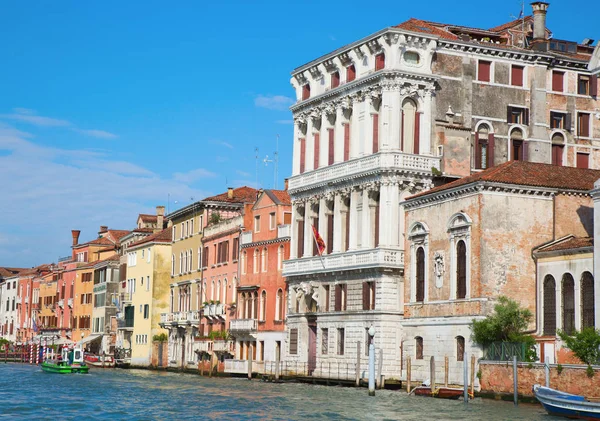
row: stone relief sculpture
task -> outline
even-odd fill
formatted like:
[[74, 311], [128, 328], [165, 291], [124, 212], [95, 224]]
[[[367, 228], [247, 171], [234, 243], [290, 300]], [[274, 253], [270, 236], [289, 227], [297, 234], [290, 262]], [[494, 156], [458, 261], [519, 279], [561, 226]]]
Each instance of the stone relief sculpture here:
[[441, 288], [443, 284], [444, 264], [444, 255], [440, 252], [435, 252], [434, 257], [434, 270], [436, 287]]

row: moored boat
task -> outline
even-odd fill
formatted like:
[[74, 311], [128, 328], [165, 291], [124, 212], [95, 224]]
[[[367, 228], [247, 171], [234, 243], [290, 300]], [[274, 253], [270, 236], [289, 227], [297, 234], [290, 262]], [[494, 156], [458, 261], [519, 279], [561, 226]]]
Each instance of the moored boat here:
[[[426, 396], [439, 398], [444, 399], [458, 399], [464, 396], [464, 389], [458, 388], [442, 387], [436, 388], [433, 393], [430, 386], [418, 386], [410, 393], [420, 396]], [[472, 398], [474, 397], [468, 392], [469, 397]]]
[[566, 393], [539, 385], [534, 385], [533, 390], [535, 396], [540, 402], [546, 411], [551, 415], [560, 416], [573, 419], [596, 420], [600, 420], [600, 403], [591, 402], [586, 400], [583, 396]]
[[63, 348], [60, 359], [44, 361], [41, 365], [43, 371], [51, 373], [65, 374], [78, 373], [88, 373], [89, 367], [83, 362], [83, 353], [81, 349], [77, 347], [72, 350], [68, 350], [67, 348]]
[[91, 354], [87, 354], [84, 358], [85, 363], [92, 366], [96, 367], [100, 367], [109, 368], [115, 367], [115, 361], [113, 357], [108, 355], [102, 356], [95, 355]]

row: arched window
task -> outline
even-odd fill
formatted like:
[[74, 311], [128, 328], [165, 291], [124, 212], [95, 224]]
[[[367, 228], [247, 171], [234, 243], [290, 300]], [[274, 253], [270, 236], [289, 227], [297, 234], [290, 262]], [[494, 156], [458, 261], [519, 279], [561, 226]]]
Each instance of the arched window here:
[[267, 261], [268, 263], [267, 256], [267, 249], [265, 246], [262, 251], [261, 262], [262, 272], [267, 272]]
[[183, 259], [184, 253], [182, 252], [180, 252], [180, 259], [179, 270], [179, 274], [182, 274], [184, 270], [184, 257]]
[[310, 84], [306, 83], [308, 84], [303, 85], [302, 88], [302, 100], [306, 100], [310, 98]]
[[211, 293], [210, 291], [211, 300], [214, 301], [215, 299], [215, 284], [214, 279], [211, 283]]
[[418, 247], [416, 254], [416, 302], [423, 302], [425, 294], [425, 253], [423, 247]]
[[375, 71], [381, 70], [384, 69], [385, 65], [385, 54], [383, 51], [375, 56]]
[[588, 327], [595, 327], [595, 319], [594, 296], [594, 279], [591, 273], [587, 271], [583, 273], [581, 281], [581, 291], [582, 329]]
[[511, 160], [527, 160], [526, 157], [525, 147], [523, 134], [522, 130], [517, 128], [511, 131], [510, 135], [511, 145]]
[[175, 275], [176, 259], [174, 254], [172, 254], [172, 260], [171, 275], [173, 276]]
[[346, 83], [353, 81], [356, 77], [356, 73], [355, 66], [356, 65], [352, 64], [346, 67]]
[[402, 122], [401, 139], [401, 148], [403, 152], [410, 153], [419, 154], [420, 124], [420, 113], [417, 112], [417, 104], [411, 99], [405, 99], [402, 105], [402, 113], [401, 118]]
[[[190, 224], [190, 230], [189, 235], [193, 235], [194, 233], [194, 219], [191, 219]], [[159, 229], [161, 228], [160, 226]]]
[[283, 310], [284, 306], [283, 295], [283, 291], [282, 289], [278, 289], [276, 299], [276, 320], [281, 321], [284, 319], [284, 315]]
[[575, 306], [574, 281], [573, 277], [568, 273], [564, 273], [562, 281], [562, 295], [563, 325], [563, 329], [567, 334], [571, 334], [575, 329]]
[[220, 303], [221, 297], [221, 281], [219, 280], [217, 281], [216, 292], [216, 301], [219, 301]]
[[283, 268], [284, 252], [284, 246], [282, 245], [281, 244], [278, 248], [278, 265], [277, 267], [280, 272]]
[[247, 272], [247, 266], [246, 268], [247, 262], [247, 253], [245, 250], [242, 252], [241, 259], [241, 271], [244, 276]]
[[550, 275], [546, 275], [543, 282], [543, 335], [554, 336], [556, 335], [556, 285], [554, 277]]
[[415, 355], [416, 359], [423, 359], [423, 338], [418, 336], [415, 339], [415, 346], [416, 344]]
[[562, 166], [563, 164], [564, 143], [565, 143], [563, 134], [559, 132], [555, 132], [552, 136], [551, 140], [552, 144], [552, 164], [555, 165]]
[[191, 272], [193, 268], [193, 252], [191, 248], [188, 252], [188, 271]]
[[494, 135], [487, 124], [481, 124], [478, 128], [475, 134], [475, 143], [474, 147], [475, 153], [475, 168], [480, 169], [485, 169], [493, 166], [494, 158]]
[[258, 298], [258, 294], [259, 293], [255, 292], [253, 294], [253, 317], [254, 319], [258, 319], [258, 304], [259, 306]]
[[237, 299], [237, 278], [234, 277], [232, 283], [231, 303], [235, 303]]
[[466, 246], [464, 241], [460, 240], [457, 244], [457, 251], [456, 249], [457, 257], [457, 299], [462, 299], [466, 298], [467, 289], [466, 264]]
[[267, 294], [265, 290], [264, 289], [261, 293], [260, 308], [260, 320], [265, 322], [266, 318], [266, 310]]
[[457, 361], [464, 361], [465, 345], [465, 338], [461, 336], [456, 336]]
[[259, 250], [258, 248], [254, 250], [253, 269], [253, 273], [259, 273]]
[[172, 287], [170, 290], [170, 311], [171, 313], [174, 312], [174, 291]]
[[201, 268], [201, 247], [198, 247], [197, 258], [198, 266], [197, 264], [197, 269], [200, 270]]
[[207, 301], [207, 283], [208, 282], [204, 281], [202, 291], [202, 299], [203, 303]]
[[227, 288], [228, 284], [227, 279], [224, 279], [223, 282], [223, 291], [222, 300], [225, 305], [227, 302]]

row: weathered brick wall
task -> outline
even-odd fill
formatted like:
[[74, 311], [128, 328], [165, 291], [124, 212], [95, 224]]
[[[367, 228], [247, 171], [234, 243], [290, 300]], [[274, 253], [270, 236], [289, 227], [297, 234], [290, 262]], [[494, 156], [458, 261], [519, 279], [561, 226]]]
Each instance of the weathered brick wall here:
[[567, 235], [572, 234], [579, 237], [593, 236], [593, 203], [591, 197], [587, 196], [580, 196], [560, 194], [555, 196], [555, 212], [556, 238], [560, 238]]
[[[566, 392], [596, 398], [600, 397], [600, 367], [594, 367], [595, 374], [591, 378], [586, 375], [586, 365], [564, 365], [561, 373], [558, 372], [557, 365], [550, 365], [550, 387]], [[500, 363], [483, 361], [479, 364], [481, 375], [481, 391], [485, 393], [513, 394], [513, 368], [512, 363]], [[545, 385], [545, 372], [543, 364], [535, 363], [536, 364], [520, 363], [517, 368], [518, 386], [518, 394], [525, 396], [533, 396], [532, 389], [534, 384]]]

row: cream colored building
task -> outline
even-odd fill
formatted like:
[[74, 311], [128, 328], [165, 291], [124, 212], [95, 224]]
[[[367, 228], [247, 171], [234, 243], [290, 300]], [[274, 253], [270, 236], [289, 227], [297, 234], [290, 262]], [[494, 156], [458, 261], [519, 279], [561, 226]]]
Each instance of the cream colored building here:
[[131, 366], [137, 366], [162, 365], [163, 358], [162, 353], [166, 353], [166, 341], [164, 347], [160, 344], [155, 348], [153, 344], [153, 336], [168, 332], [159, 325], [161, 314], [168, 310], [169, 304], [169, 285], [171, 281], [170, 269], [171, 243], [171, 229], [167, 228], [132, 244], [128, 247], [127, 258], [127, 274], [126, 287], [130, 300], [130, 304], [124, 306], [124, 317], [119, 320], [119, 328], [131, 330]]

